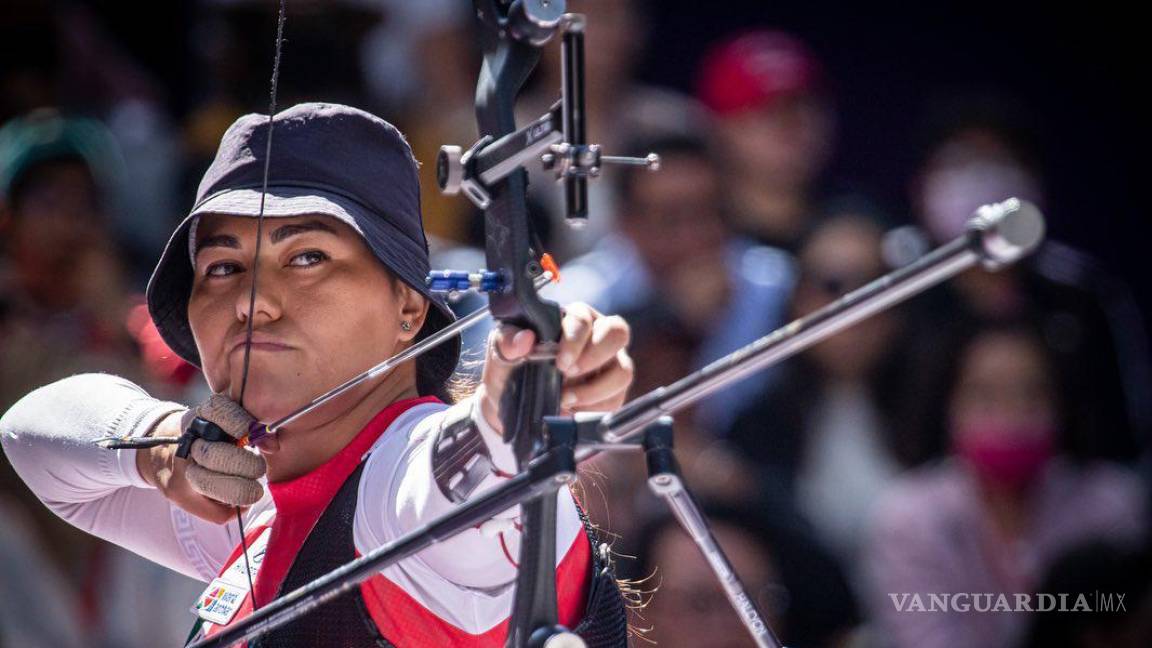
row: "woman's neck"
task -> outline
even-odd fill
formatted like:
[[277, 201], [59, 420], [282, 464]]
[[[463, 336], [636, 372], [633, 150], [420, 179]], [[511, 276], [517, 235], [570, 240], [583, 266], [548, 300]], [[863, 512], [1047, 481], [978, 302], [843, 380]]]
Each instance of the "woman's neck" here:
[[355, 390], [323, 407], [317, 413], [323, 420], [313, 417], [278, 433], [278, 447], [272, 451], [264, 451], [268, 467], [269, 482], [287, 481], [305, 475], [328, 461], [348, 445], [379, 412], [393, 403], [418, 396], [414, 367], [409, 363], [391, 372], [378, 382], [363, 389]]

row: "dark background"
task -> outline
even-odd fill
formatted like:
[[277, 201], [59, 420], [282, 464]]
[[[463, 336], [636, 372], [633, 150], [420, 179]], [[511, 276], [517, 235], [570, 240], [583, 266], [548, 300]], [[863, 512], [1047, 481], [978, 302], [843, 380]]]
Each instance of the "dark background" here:
[[784, 26], [808, 41], [824, 61], [833, 80], [840, 114], [839, 138], [831, 172], [834, 181], [863, 188], [895, 214], [908, 214], [908, 183], [937, 116], [951, 100], [962, 95], [987, 94], [1016, 103], [1036, 138], [1049, 201], [1051, 236], [1091, 252], [1132, 283], [1146, 311], [1152, 300], [1152, 282], [1145, 268], [1149, 209], [1140, 191], [1137, 169], [1146, 156], [1147, 129], [1141, 80], [1148, 78], [1134, 16], [1104, 5], [1050, 3], [1042, 7], [999, 2], [929, 3], [761, 2], [746, 0], [710, 3], [711, 12], [688, 0], [668, 0], [650, 16], [654, 30], [644, 78], [682, 88], [690, 88], [692, 68], [706, 46], [728, 32], [759, 24]]
[[[1051, 236], [1092, 253], [1131, 285], [1146, 313], [1152, 302], [1152, 277], [1145, 271], [1147, 216], [1140, 175], [1147, 146], [1146, 99], [1142, 91], [1148, 76], [1140, 20], [1134, 11], [1109, 4], [1024, 4], [985, 1], [925, 3], [731, 0], [703, 3], [693, 0], [665, 0], [647, 3], [647, 48], [638, 73], [642, 81], [691, 91], [697, 62], [708, 47], [728, 33], [757, 26], [773, 26], [792, 31], [810, 43], [827, 68], [839, 114], [838, 140], [827, 185], [861, 190], [899, 220], [907, 218], [909, 183], [928, 139], [957, 97], [987, 96], [1013, 106], [1036, 142], [1048, 196]], [[193, 53], [199, 39], [207, 38], [198, 3], [97, 1], [74, 3], [6, 0], [0, 11], [0, 38], [3, 67], [53, 69], [64, 64], [49, 17], [59, 5], [88, 7], [125, 50], [163, 84], [164, 101], [179, 119], [214, 82], [240, 85], [236, 92], [261, 110], [266, 100], [274, 26], [274, 2], [255, 3], [236, 27], [243, 33], [233, 69], [226, 80], [203, 74]], [[282, 84], [301, 95], [329, 99], [330, 89], [356, 78], [355, 47], [332, 52], [321, 61], [292, 56], [301, 46], [298, 20], [308, 20], [312, 29], [350, 30], [324, 14], [323, 3], [290, 3]], [[9, 101], [0, 97], [0, 118], [12, 117]]]

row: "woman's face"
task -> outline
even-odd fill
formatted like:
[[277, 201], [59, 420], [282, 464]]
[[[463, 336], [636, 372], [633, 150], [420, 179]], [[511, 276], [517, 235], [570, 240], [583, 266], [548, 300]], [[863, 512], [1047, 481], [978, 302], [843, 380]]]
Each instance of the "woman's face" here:
[[1057, 422], [1055, 391], [1041, 350], [1034, 341], [1024, 335], [1007, 332], [995, 332], [978, 337], [967, 349], [962, 360], [960, 378], [952, 397], [950, 416], [954, 442], [984, 440], [962, 438], [992, 434], [1011, 435], [1050, 434]]
[[[659, 583], [644, 614], [644, 620], [654, 628], [652, 638], [658, 646], [707, 646], [715, 648], [743, 648], [755, 645], [732, 608], [717, 578], [693, 541], [677, 527], [669, 526], [659, 537], [653, 547], [654, 564], [659, 566], [654, 582]], [[766, 617], [764, 621], [777, 632], [781, 629], [776, 579], [770, 556], [760, 542], [747, 530], [724, 523], [713, 524], [713, 532], [751, 596]]]
[[78, 304], [92, 306], [92, 296], [85, 293], [86, 285], [112, 283], [110, 277], [93, 277], [91, 269], [108, 265], [94, 265], [93, 261], [103, 261], [102, 252], [109, 249], [104, 232], [106, 228], [98, 188], [87, 166], [79, 161], [61, 160], [40, 164], [26, 176], [16, 204], [12, 205], [9, 220], [0, 210], [0, 251], [11, 259], [16, 277], [25, 293], [39, 304], [53, 309], [74, 307]]
[[[261, 421], [274, 420], [336, 385], [383, 360], [407, 344], [422, 327], [428, 304], [420, 294], [393, 278], [357, 233], [341, 222], [323, 215], [265, 219], [259, 261], [250, 362], [243, 406]], [[223, 215], [205, 215], [197, 228], [194, 283], [189, 303], [189, 320], [210, 389], [240, 400], [258, 219]], [[410, 332], [401, 329], [401, 321], [411, 322]]]
[[[882, 230], [870, 223], [850, 216], [840, 220], [834, 220], [815, 233], [800, 254], [800, 278], [793, 297], [793, 312], [798, 317], [806, 316], [882, 275], [885, 268], [881, 254]], [[886, 310], [843, 330], [812, 348], [810, 356], [824, 376], [849, 381], [862, 380], [877, 366], [888, 349], [898, 328], [899, 314]]]

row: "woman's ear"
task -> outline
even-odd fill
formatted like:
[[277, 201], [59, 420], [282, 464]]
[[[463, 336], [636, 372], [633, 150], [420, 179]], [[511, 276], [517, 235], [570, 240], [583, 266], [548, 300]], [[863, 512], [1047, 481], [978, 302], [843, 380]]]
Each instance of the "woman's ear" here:
[[397, 281], [400, 312], [399, 313], [401, 325], [400, 340], [406, 342], [413, 340], [421, 329], [425, 321], [429, 307], [429, 301], [415, 289], [401, 281]]

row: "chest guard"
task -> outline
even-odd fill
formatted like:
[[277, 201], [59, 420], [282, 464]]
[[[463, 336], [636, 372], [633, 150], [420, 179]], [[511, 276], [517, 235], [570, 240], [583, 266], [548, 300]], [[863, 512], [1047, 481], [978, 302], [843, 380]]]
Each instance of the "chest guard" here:
[[[273, 630], [249, 643], [250, 648], [315, 648], [321, 646], [339, 646], [343, 648], [408, 648], [412, 644], [403, 637], [384, 638], [368, 610], [360, 588], [355, 588], [295, 621]], [[283, 581], [278, 596], [292, 591], [356, 558], [353, 530], [359, 484], [364, 464], [362, 462], [348, 478], [320, 517], [306, 540]], [[606, 545], [600, 545], [593, 530], [584, 517], [585, 533], [593, 547], [591, 567], [593, 571], [583, 619], [574, 630], [590, 648], [623, 648], [627, 646], [627, 618], [624, 602], [612, 572]], [[404, 622], [418, 627], [420, 620], [411, 619]]]

